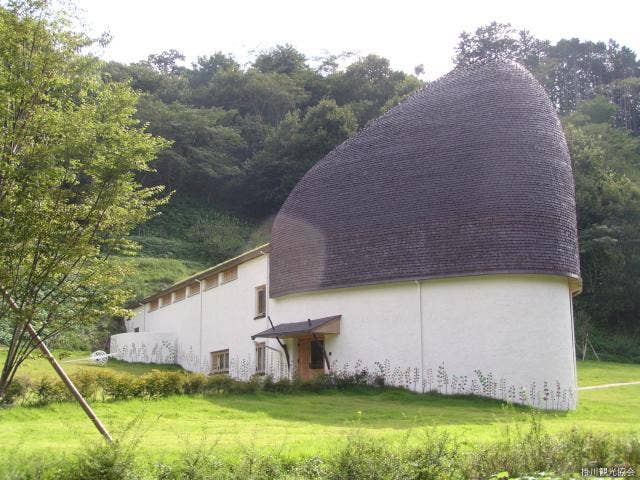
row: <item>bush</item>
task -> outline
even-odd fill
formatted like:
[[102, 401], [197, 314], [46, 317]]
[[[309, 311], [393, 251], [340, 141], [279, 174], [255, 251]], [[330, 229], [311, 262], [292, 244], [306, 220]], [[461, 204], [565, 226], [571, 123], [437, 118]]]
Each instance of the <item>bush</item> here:
[[397, 456], [379, 442], [358, 437], [351, 437], [345, 447], [340, 450], [333, 461], [331, 479], [340, 480], [346, 480], [357, 479], [368, 480], [392, 478], [407, 478], [402, 475], [398, 475], [402, 469], [402, 465]]
[[0, 404], [11, 405], [22, 399], [26, 398], [29, 392], [33, 390], [33, 385], [30, 379], [27, 375], [22, 375], [18, 377], [15, 377], [0, 402]]
[[294, 391], [294, 387], [295, 383], [288, 378], [284, 377], [275, 382], [271, 376], [266, 376], [262, 385], [263, 390], [267, 392], [282, 393], [289, 393]]
[[100, 373], [97, 378], [101, 388], [102, 388], [104, 396], [116, 400], [125, 400], [137, 396], [143, 396], [143, 390], [139, 378], [132, 375], [122, 374], [115, 374], [108, 371]]
[[88, 448], [80, 455], [76, 461], [70, 464], [67, 471], [66, 470], [61, 477], [69, 480], [93, 480], [97, 479], [106, 480], [129, 480], [141, 478], [137, 471], [135, 463], [136, 452], [131, 445], [121, 443], [116, 441], [112, 444], [101, 443]]
[[209, 377], [206, 382], [205, 389], [205, 393], [229, 393], [235, 381], [230, 376], [222, 374], [217, 374]]
[[100, 389], [99, 374], [93, 370], [84, 370], [84, 369], [73, 373], [69, 376], [80, 393], [86, 398], [97, 398], [98, 392]]
[[190, 374], [185, 374], [183, 381], [183, 390], [185, 394], [191, 394], [202, 393], [205, 391], [205, 387], [207, 383], [207, 376], [202, 373], [194, 373]]
[[255, 393], [261, 390], [262, 384], [260, 378], [254, 375], [250, 380], [251, 381], [246, 382], [234, 380], [230, 387], [229, 392], [239, 394], [250, 394]]
[[72, 398], [71, 394], [65, 385], [59, 380], [53, 380], [48, 377], [42, 377], [35, 382], [33, 394], [35, 394], [34, 404], [40, 406], [47, 405], [53, 403], [66, 401]]
[[440, 431], [432, 430], [427, 433], [424, 441], [421, 447], [410, 450], [403, 455], [403, 465], [407, 472], [408, 478], [431, 479], [436, 480], [463, 479], [467, 477], [461, 469], [464, 460], [460, 448], [460, 444], [445, 431]]
[[162, 371], [154, 369], [140, 377], [140, 387], [144, 395], [151, 397], [159, 397], [182, 393], [184, 380], [185, 375], [179, 372]]
[[[136, 397], [159, 397], [184, 393], [189, 394], [252, 394], [262, 391], [270, 393], [283, 393], [306, 392], [318, 393], [329, 390], [344, 390], [363, 387], [374, 388], [371, 384], [374, 378], [365, 370], [358, 370], [354, 373], [350, 373], [345, 370], [319, 375], [309, 380], [282, 378], [276, 381], [270, 376], [252, 376], [248, 382], [234, 379], [229, 376], [220, 374], [208, 376], [202, 373], [194, 373], [179, 371], [167, 371], [155, 369], [141, 376], [125, 373], [117, 373], [109, 369], [83, 369], [71, 374], [72, 380], [82, 395], [89, 400], [125, 400]], [[10, 404], [21, 398], [35, 405], [42, 405], [71, 399], [71, 395], [61, 383], [44, 378], [34, 385], [25, 377], [22, 381], [16, 379], [3, 403]], [[389, 389], [400, 389], [401, 387], [385, 386]]]

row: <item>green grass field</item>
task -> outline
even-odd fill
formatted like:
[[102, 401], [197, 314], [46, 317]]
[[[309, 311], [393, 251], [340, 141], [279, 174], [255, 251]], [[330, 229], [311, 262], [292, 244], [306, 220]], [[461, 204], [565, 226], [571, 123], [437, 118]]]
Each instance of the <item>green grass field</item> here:
[[[415, 394], [402, 391], [364, 392], [328, 392], [320, 394], [268, 394], [205, 396], [177, 396], [153, 400], [136, 399], [118, 402], [94, 403], [94, 409], [107, 426], [117, 437], [137, 418], [140, 422], [129, 435], [141, 435], [140, 448], [149, 456], [178, 454], [187, 444], [212, 443], [222, 453], [251, 448], [279, 450], [294, 458], [328, 451], [354, 431], [384, 439], [392, 443], [419, 442], [423, 431], [432, 427], [443, 428], [471, 443], [498, 438], [507, 429], [525, 425], [531, 413], [528, 409], [502, 406], [498, 401]], [[0, 410], [1, 444], [2, 456], [74, 450], [96, 439], [97, 432], [75, 403], [62, 403], [43, 407], [13, 407]], [[575, 413], [543, 412], [544, 423], [550, 431], [560, 431], [576, 426], [587, 429], [617, 433], [640, 433], [640, 384], [600, 390], [580, 391], [579, 406]], [[579, 386], [640, 380], [640, 365], [591, 362], [579, 362]], [[110, 361], [106, 367], [97, 367], [82, 363], [65, 363], [69, 371], [81, 368], [107, 368], [141, 374], [154, 366]], [[34, 376], [51, 374], [49, 365], [43, 357], [27, 361], [24, 372]], [[78, 358], [87, 354], [75, 352], [71, 358]]]
[[[174, 370], [182, 370], [181, 367], [170, 365], [157, 365], [138, 363], [129, 363], [113, 359], [109, 359], [106, 367], [96, 365], [88, 361], [78, 361], [86, 358], [91, 354], [88, 352], [69, 352], [65, 351], [61, 357], [57, 350], [54, 354], [66, 372], [70, 374], [79, 370], [90, 370], [107, 368], [116, 372], [129, 373], [140, 375], [153, 369]], [[26, 374], [35, 379], [45, 375], [57, 378], [56, 374], [47, 359], [41, 356], [38, 352], [34, 352], [31, 357], [24, 361], [17, 374], [17, 375]], [[2, 365], [6, 357], [6, 349], [0, 349], [0, 365]]]

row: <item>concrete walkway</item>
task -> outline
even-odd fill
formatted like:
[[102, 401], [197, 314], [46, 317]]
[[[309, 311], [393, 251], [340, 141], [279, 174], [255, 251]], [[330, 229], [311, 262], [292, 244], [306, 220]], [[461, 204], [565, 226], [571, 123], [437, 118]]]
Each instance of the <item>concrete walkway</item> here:
[[593, 386], [579, 387], [578, 389], [579, 391], [588, 390], [604, 389], [608, 388], [624, 386], [633, 385], [640, 385], [640, 381], [635, 381], [633, 382], [619, 383], [615, 383], [600, 385]]

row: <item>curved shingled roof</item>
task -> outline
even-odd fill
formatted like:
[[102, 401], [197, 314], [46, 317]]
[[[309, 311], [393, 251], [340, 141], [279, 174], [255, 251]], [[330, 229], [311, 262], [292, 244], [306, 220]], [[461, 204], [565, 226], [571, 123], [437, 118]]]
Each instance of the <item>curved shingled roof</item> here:
[[504, 273], [554, 274], [571, 278], [574, 292], [580, 289], [580, 280], [573, 178], [568, 150], [559, 119], [543, 87], [521, 66], [511, 62], [493, 62], [456, 70], [423, 88], [329, 153], [304, 175], [283, 205], [273, 224], [270, 261], [270, 296], [275, 297], [298, 292], [350, 286], [433, 278]]

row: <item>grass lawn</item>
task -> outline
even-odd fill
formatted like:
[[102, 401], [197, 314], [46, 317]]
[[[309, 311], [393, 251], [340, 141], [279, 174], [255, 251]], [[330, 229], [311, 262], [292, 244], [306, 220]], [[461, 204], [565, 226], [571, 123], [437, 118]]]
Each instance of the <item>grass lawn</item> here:
[[[150, 457], [176, 455], [189, 444], [215, 443], [219, 451], [231, 453], [239, 448], [281, 449], [292, 458], [327, 452], [353, 432], [384, 438], [393, 443], [418, 442], [422, 432], [431, 427], [443, 428], [469, 442], [493, 439], [503, 434], [507, 426], [524, 425], [530, 414], [528, 409], [504, 406], [492, 400], [447, 397], [436, 395], [419, 395], [401, 391], [370, 392], [359, 392], [285, 395], [269, 394], [206, 396], [178, 396], [154, 400], [135, 400], [93, 404], [96, 412], [115, 435], [121, 435], [129, 423], [139, 418], [140, 423], [128, 435], [141, 435], [139, 447]], [[0, 410], [0, 457], [60, 450], [70, 451], [97, 439], [97, 433], [75, 402], [40, 407], [16, 407]], [[544, 423], [550, 431], [563, 430], [576, 426], [615, 433], [640, 433], [640, 385], [579, 392], [579, 408], [574, 412], [544, 412]], [[640, 365], [588, 362], [578, 362], [580, 386], [640, 380]], [[141, 373], [149, 369], [149, 365], [127, 364], [110, 360], [107, 367], [94, 367]], [[45, 359], [32, 359], [26, 367], [33, 374], [47, 374], [49, 367]], [[69, 363], [67, 369], [87, 368], [87, 365]], [[80, 357], [86, 354], [76, 353], [72, 357]]]
[[[90, 370], [107, 368], [116, 372], [129, 373], [140, 375], [153, 369], [174, 370], [178, 371], [183, 369], [175, 365], [160, 365], [137, 363], [129, 363], [113, 359], [109, 359], [106, 367], [99, 366], [88, 361], [75, 361], [69, 362], [69, 360], [78, 360], [86, 358], [90, 355], [90, 352], [80, 352], [76, 351], [70, 352], [65, 351], [62, 360], [59, 351], [54, 351], [54, 355], [67, 373], [71, 373], [78, 370]], [[16, 375], [27, 374], [32, 378], [36, 378], [45, 375], [57, 378], [57, 375], [46, 358], [42, 357], [38, 350], [22, 364]], [[2, 348], [0, 351], [0, 365], [2, 365], [6, 357], [6, 349]]]

